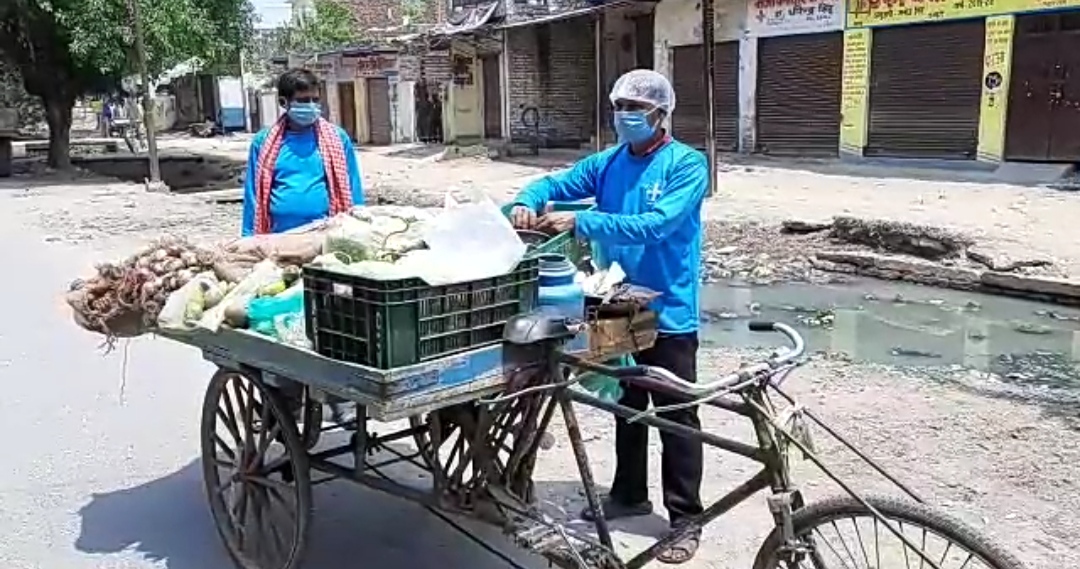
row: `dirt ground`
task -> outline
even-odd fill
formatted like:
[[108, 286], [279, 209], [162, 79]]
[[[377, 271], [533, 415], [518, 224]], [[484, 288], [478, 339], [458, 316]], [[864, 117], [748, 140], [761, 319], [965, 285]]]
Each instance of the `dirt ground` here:
[[[735, 244], [750, 255], [770, 257], [754, 263], [795, 276], [808, 270], [779, 267], [779, 260], [799, 262], [809, 250], [831, 246], [826, 240], [778, 236], [778, 224], [786, 219], [827, 220], [837, 215], [908, 222], [941, 227], [973, 236], [980, 250], [1002, 260], [1036, 259], [1053, 261], [1053, 267], [1042, 272], [1059, 276], [1080, 275], [1080, 237], [1070, 227], [1080, 213], [1080, 201], [1067, 191], [995, 183], [992, 173], [845, 163], [819, 160], [778, 160], [730, 156], [721, 159], [718, 193], [707, 201], [705, 213], [713, 243]], [[418, 189], [438, 195], [447, 190], [466, 193], [480, 191], [496, 199], [508, 199], [527, 183], [551, 170], [569, 165], [582, 154], [562, 150], [499, 161], [473, 157], [438, 162], [437, 148], [409, 146], [364, 149], [360, 152], [365, 183], [373, 193], [390, 197], [415, 196]], [[246, 157], [246, 137], [208, 140], [182, 138], [163, 141], [162, 147], [175, 152], [193, 151], [216, 154], [242, 160]]]
[[[835, 427], [930, 499], [1002, 541], [1034, 569], [1080, 566], [1078, 544], [1080, 497], [1080, 413], [1075, 409], [1010, 398], [983, 388], [963, 370], [937, 375], [820, 357], [792, 377], [791, 390]], [[967, 231], [1007, 252], [1044, 255], [1080, 271], [1080, 235], [1070, 227], [1080, 218], [1080, 203], [1072, 195], [1050, 190], [968, 182], [919, 180], [894, 176], [872, 177], [869, 169], [832, 173], [815, 172], [840, 166], [813, 163], [782, 168], [771, 165], [731, 166], [721, 174], [721, 192], [708, 202], [709, 219], [771, 224], [790, 217], [809, 219], [848, 214], [936, 224]], [[45, 241], [75, 244], [89, 259], [119, 256], [143, 240], [168, 232], [204, 241], [231, 238], [239, 232], [239, 205], [212, 205], [196, 195], [176, 196], [145, 193], [140, 186], [81, 176], [34, 171], [0, 183], [12, 214]], [[472, 158], [441, 162], [397, 149], [363, 150], [361, 158], [369, 196], [400, 202], [439, 203], [444, 192], [482, 190], [497, 198], [509, 196], [529, 180], [569, 160], [560, 156], [517, 165]], [[747, 567], [768, 527], [764, 501], [756, 497], [708, 529], [701, 556], [689, 568]], [[537, 475], [542, 498], [573, 513], [581, 506], [581, 496], [567, 472], [574, 471], [563, 433], [556, 431], [557, 446], [543, 455]], [[609, 481], [612, 470], [612, 419], [589, 411], [582, 417], [599, 481]], [[753, 473], [751, 464], [713, 452], [707, 461], [705, 495], [717, 496]], [[819, 435], [819, 447], [840, 474], [863, 489], [886, 489], [863, 467]], [[180, 140], [164, 142], [165, 148], [244, 156], [244, 142]], [[712, 346], [701, 352], [703, 375], [731, 368], [744, 354]], [[737, 419], [713, 410], [705, 412], [705, 424], [716, 433], [747, 437], [751, 431]], [[806, 464], [798, 473], [812, 499], [838, 490]], [[632, 534], [653, 531], [632, 527], [619, 534], [622, 544], [632, 548], [641, 544]], [[658, 464], [653, 488], [659, 493]]]

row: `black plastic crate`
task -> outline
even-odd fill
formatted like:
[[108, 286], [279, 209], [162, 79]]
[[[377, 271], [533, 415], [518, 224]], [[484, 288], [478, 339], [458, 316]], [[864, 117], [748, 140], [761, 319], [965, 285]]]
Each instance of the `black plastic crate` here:
[[504, 324], [512, 316], [532, 310], [538, 305], [539, 272], [537, 259], [526, 259], [507, 275], [451, 285], [431, 286], [420, 279], [376, 280], [313, 267], [303, 267], [306, 330], [316, 352], [327, 357], [381, 369], [402, 367], [501, 342]]

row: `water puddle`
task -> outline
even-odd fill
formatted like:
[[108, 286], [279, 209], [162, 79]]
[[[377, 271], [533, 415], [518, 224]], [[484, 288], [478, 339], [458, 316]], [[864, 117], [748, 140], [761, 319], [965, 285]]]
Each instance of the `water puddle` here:
[[702, 293], [703, 343], [724, 346], [749, 347], [782, 344], [782, 340], [767, 334], [750, 333], [745, 326], [749, 319], [775, 320], [795, 325], [806, 338], [809, 350], [842, 353], [857, 361], [898, 366], [991, 372], [998, 381], [1029, 390], [1050, 390], [1080, 398], [1080, 310], [1018, 299], [888, 282], [868, 280], [844, 285], [783, 284], [765, 287], [706, 285]]

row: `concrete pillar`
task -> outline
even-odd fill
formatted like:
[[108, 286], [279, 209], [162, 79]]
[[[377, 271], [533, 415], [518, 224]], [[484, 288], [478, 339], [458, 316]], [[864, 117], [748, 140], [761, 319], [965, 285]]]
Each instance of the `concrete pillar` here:
[[739, 113], [740, 117], [739, 126], [739, 151], [743, 153], [749, 153], [754, 151], [756, 143], [756, 96], [758, 65], [758, 37], [745, 35], [740, 38], [739, 55]]

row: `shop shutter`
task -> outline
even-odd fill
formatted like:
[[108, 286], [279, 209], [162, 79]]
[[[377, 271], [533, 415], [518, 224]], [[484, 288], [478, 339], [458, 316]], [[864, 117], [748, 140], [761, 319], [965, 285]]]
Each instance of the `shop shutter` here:
[[875, 29], [872, 37], [869, 125], [865, 156], [949, 159], [976, 159], [985, 35], [983, 19], [964, 21], [902, 26]]
[[[673, 85], [676, 95], [676, 108], [672, 118], [673, 133], [678, 140], [695, 147], [704, 148], [707, 128], [706, 114], [707, 102], [703, 69], [703, 51], [701, 45], [676, 47], [672, 49], [672, 73]], [[738, 97], [738, 69], [739, 47], [738, 42], [714, 43], [714, 69], [716, 145], [719, 151], [737, 151], [739, 114]]]
[[756, 112], [757, 129], [756, 138], [756, 152], [777, 155], [834, 156], [838, 154], [841, 113], [841, 98], [843, 43], [843, 32], [775, 37], [758, 40], [758, 78]]
[[389, 84], [387, 80], [382, 78], [367, 79], [367, 100], [371, 140], [371, 144], [382, 145], [387, 145], [392, 143], [391, 130], [391, 110], [389, 92]]

